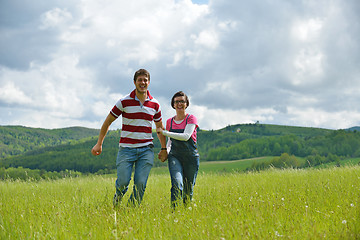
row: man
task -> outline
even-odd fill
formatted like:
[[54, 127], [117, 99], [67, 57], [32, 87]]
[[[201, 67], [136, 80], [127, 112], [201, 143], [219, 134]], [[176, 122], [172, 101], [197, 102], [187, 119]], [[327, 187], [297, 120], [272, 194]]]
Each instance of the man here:
[[[144, 194], [149, 173], [153, 165], [154, 159], [152, 131], [152, 121], [154, 121], [157, 129], [163, 127], [160, 105], [156, 99], [151, 96], [148, 87], [150, 83], [150, 75], [148, 71], [144, 69], [140, 69], [134, 73], [134, 81], [135, 89], [130, 94], [119, 100], [112, 109], [105, 120], [101, 128], [98, 139], [97, 144], [93, 147], [91, 153], [96, 156], [102, 153], [102, 144], [112, 122], [122, 115], [122, 128], [119, 146], [119, 150], [116, 161], [117, 170], [116, 191], [113, 201], [114, 206], [118, 205], [125, 193], [127, 192], [131, 177], [133, 166], [135, 166], [134, 179], [134, 187], [128, 203], [135, 205], [140, 204]], [[158, 156], [161, 161], [167, 160], [166, 139], [162, 134], [157, 134], [161, 144], [161, 150]]]

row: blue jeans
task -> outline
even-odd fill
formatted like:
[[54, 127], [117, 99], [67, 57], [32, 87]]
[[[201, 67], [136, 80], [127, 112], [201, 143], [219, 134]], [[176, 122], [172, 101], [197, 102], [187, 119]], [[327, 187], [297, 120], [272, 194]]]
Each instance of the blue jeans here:
[[133, 191], [129, 199], [128, 203], [133, 205], [141, 203], [145, 190], [149, 174], [154, 162], [154, 152], [152, 147], [146, 146], [147, 147], [134, 148], [124, 147], [120, 147], [119, 150], [116, 161], [117, 171], [117, 179], [115, 184], [116, 188], [116, 193], [121, 199], [127, 191], [131, 178], [133, 166], [135, 165], [134, 178], [134, 184]]
[[171, 178], [171, 198], [172, 206], [174, 207], [178, 205], [178, 201], [182, 200], [185, 205], [192, 199], [194, 187], [199, 167], [200, 160], [199, 155], [187, 152], [182, 152], [177, 154], [169, 153], [168, 160], [168, 165]]

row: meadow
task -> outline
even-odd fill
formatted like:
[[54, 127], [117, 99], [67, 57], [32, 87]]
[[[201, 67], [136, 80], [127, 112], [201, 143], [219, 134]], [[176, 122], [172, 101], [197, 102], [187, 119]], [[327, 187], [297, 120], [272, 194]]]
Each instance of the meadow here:
[[0, 181], [0, 239], [360, 239], [360, 165], [350, 166], [300, 170], [291, 169], [283, 170], [272, 169], [261, 172], [240, 173], [231, 171], [215, 172], [201, 170], [196, 183], [193, 202], [187, 207], [182, 206], [173, 211], [170, 207], [170, 179], [168, 173], [161, 170], [153, 171], [149, 178], [147, 189], [141, 207], [129, 207], [126, 203], [130, 190], [117, 210], [112, 207], [112, 200], [114, 189], [114, 176], [89, 176], [56, 180], [27, 181]]
[[[209, 161], [201, 162], [200, 164], [201, 166], [199, 170], [200, 173], [225, 173], [244, 172], [247, 170], [246, 169], [250, 168], [253, 162], [256, 161], [267, 161], [273, 158], [272, 156], [267, 156], [263, 157], [255, 158], [236, 160], [226, 161]], [[169, 170], [168, 171], [167, 163], [166, 166], [153, 168], [151, 171], [151, 174], [168, 174]], [[303, 158], [297, 158], [301, 160]], [[354, 166], [357, 163], [353, 163]], [[353, 162], [349, 162], [350, 164]]]

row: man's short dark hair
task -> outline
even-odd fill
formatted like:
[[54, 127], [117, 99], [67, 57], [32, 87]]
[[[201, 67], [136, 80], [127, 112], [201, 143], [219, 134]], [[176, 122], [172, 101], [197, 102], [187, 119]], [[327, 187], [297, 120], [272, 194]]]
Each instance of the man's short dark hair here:
[[141, 75], [146, 75], [149, 81], [150, 81], [150, 74], [147, 70], [143, 69], [140, 69], [136, 71], [134, 75], [134, 82], [135, 82], [137, 78]]

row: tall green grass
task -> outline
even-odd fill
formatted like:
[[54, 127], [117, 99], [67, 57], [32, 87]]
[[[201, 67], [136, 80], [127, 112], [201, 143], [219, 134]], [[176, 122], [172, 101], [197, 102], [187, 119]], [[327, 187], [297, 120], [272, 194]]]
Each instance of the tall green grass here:
[[360, 166], [308, 170], [269, 170], [264, 172], [243, 174], [235, 173], [200, 173], [197, 180], [193, 202], [188, 207], [180, 207], [174, 211], [170, 208], [170, 179], [168, 174], [152, 174], [149, 179], [147, 188], [141, 207], [126, 207], [126, 201], [130, 193], [127, 193], [119, 209], [112, 208], [112, 198], [114, 191], [114, 177], [93, 176], [52, 181], [29, 182], [11, 181], [0, 182], [0, 239], [360, 239]]

